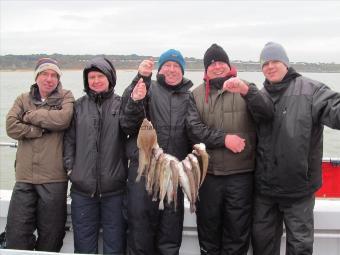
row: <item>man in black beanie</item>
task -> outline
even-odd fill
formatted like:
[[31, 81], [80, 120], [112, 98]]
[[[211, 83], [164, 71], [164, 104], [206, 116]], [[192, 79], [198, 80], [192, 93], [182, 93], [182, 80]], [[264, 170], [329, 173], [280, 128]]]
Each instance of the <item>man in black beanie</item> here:
[[[265, 80], [262, 92], [270, 97], [268, 101], [262, 102], [267, 109], [272, 111], [271, 118], [263, 118], [263, 109], [258, 107], [260, 102], [253, 101], [252, 113], [257, 123], [258, 139], [257, 150], [255, 184], [254, 216], [253, 221], [253, 245], [254, 255], [266, 255], [279, 254], [284, 221], [286, 232], [286, 254], [291, 255], [304, 254], [309, 255], [313, 254], [314, 228], [314, 219], [313, 212], [315, 201], [315, 193], [322, 185], [321, 173], [323, 125], [336, 129], [340, 129], [340, 93], [333, 91], [323, 83], [309, 79], [296, 72], [290, 65], [286, 52], [280, 44], [273, 42], [268, 42], [264, 47], [260, 56], [260, 62]], [[237, 92], [246, 91], [244, 84], [235, 84], [228, 86], [229, 91]]]
[[218, 255], [225, 254], [246, 255], [249, 245], [252, 213], [253, 189], [253, 173], [255, 165], [255, 153], [256, 139], [255, 126], [244, 98], [239, 94], [234, 94], [224, 91], [224, 87], [231, 82], [243, 83], [248, 88], [247, 83], [237, 78], [237, 71], [230, 63], [229, 58], [224, 49], [217, 44], [213, 44], [206, 52], [204, 56], [204, 83], [193, 90], [193, 98], [189, 108], [188, 127], [192, 136], [197, 136], [202, 132], [198, 124], [200, 120], [210, 128], [219, 128], [224, 134], [220, 146], [213, 146], [205, 140], [200, 141], [206, 143], [210, 158], [207, 176], [199, 191], [199, 199], [197, 207], [197, 228], [201, 254]]

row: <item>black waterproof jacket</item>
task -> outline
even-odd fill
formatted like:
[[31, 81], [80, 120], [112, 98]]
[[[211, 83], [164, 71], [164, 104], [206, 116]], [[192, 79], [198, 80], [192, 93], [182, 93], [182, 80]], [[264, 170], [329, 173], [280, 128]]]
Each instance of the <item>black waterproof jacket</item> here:
[[159, 145], [165, 152], [177, 157], [180, 160], [184, 159], [190, 150], [191, 146], [185, 127], [185, 119], [189, 102], [189, 97], [191, 93], [188, 89], [194, 84], [189, 80], [184, 77], [182, 83], [176, 90], [167, 85], [156, 81], [151, 81], [151, 77], [143, 77], [148, 90], [147, 95], [143, 100], [136, 101], [132, 100], [131, 95], [134, 87], [141, 76], [138, 74], [124, 92], [123, 97], [123, 113], [121, 117], [121, 125], [125, 132], [130, 136], [127, 148], [127, 155], [130, 160], [138, 161], [138, 150], [136, 144], [136, 140], [142, 120], [146, 117], [152, 122], [157, 132], [157, 136]]
[[[256, 158], [257, 164], [255, 174], [255, 187], [258, 193], [270, 196], [287, 198], [302, 197], [313, 193], [322, 185], [321, 168], [323, 149], [323, 125], [327, 125], [331, 128], [340, 129], [340, 94], [333, 91], [325, 85], [321, 83], [299, 75], [291, 67], [286, 76], [281, 83], [271, 85], [266, 81], [262, 91], [270, 96], [272, 100], [267, 102], [270, 109], [274, 105], [274, 118], [268, 121], [263, 119], [258, 122], [257, 130], [258, 138], [257, 153]], [[257, 117], [261, 116], [261, 112], [257, 112]]]
[[[92, 196], [97, 195], [102, 196], [121, 193], [125, 191], [127, 175], [127, 162], [125, 154], [125, 145], [126, 137], [120, 128], [119, 119], [119, 114], [121, 103], [121, 98], [112, 91], [115, 84], [115, 72], [113, 66], [108, 62], [102, 59], [95, 59], [86, 66], [84, 70], [84, 86], [87, 94], [79, 99], [75, 102], [73, 119], [69, 128], [65, 134], [64, 139], [64, 169], [69, 172], [69, 177], [72, 183], [71, 191], [85, 195]], [[96, 94], [88, 88], [87, 73], [91, 70], [97, 69], [105, 74], [110, 83], [109, 91], [104, 93]]]

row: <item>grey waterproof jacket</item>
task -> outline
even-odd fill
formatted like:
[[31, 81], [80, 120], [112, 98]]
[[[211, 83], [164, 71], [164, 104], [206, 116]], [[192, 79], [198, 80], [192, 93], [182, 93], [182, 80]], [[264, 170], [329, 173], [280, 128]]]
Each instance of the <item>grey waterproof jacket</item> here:
[[[258, 141], [256, 158], [255, 185], [257, 192], [264, 195], [289, 198], [292, 197], [302, 197], [313, 193], [322, 185], [321, 171], [321, 167], [323, 152], [323, 126], [326, 125], [331, 128], [340, 129], [340, 94], [331, 90], [324, 84], [296, 74], [294, 70], [290, 69], [286, 78], [281, 83], [272, 85], [266, 83], [262, 91], [270, 96], [273, 100], [267, 101], [267, 105], [270, 109], [274, 105], [274, 118], [268, 121], [258, 120]], [[257, 112], [257, 117], [261, 116], [261, 112]]]
[[[121, 102], [121, 98], [112, 91], [115, 84], [115, 72], [112, 65], [104, 59], [95, 59], [86, 66], [84, 70], [84, 87], [87, 94], [75, 101], [74, 114], [70, 127], [65, 134], [64, 139], [64, 169], [69, 172], [69, 177], [72, 183], [71, 191], [90, 196], [98, 195], [102, 196], [122, 193], [125, 189], [127, 176], [127, 161], [125, 155], [125, 143], [126, 137], [120, 128], [119, 119], [119, 114]], [[104, 93], [96, 94], [89, 89], [87, 79], [87, 73], [91, 70], [96, 70], [96, 69], [104, 73], [110, 82], [109, 91]]]
[[141, 76], [137, 75], [130, 85], [125, 91], [123, 95], [124, 103], [121, 124], [125, 132], [130, 136], [128, 144], [128, 150], [127, 152], [129, 159], [138, 160], [138, 150], [136, 144], [136, 139], [142, 120], [146, 117], [152, 122], [156, 130], [159, 145], [165, 152], [175, 156], [182, 160], [187, 155], [191, 148], [188, 136], [186, 132], [185, 123], [189, 101], [190, 92], [188, 91], [192, 84], [190, 80], [184, 78], [182, 84], [178, 89], [172, 89], [155, 81], [151, 81], [150, 76], [148, 79], [144, 77], [148, 90], [147, 95], [144, 100], [136, 101], [132, 100], [131, 95], [133, 88]]

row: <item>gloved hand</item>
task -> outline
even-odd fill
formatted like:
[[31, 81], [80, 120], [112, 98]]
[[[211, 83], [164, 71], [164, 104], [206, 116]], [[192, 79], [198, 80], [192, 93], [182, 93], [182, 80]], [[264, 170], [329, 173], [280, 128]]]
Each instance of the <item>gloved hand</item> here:
[[225, 147], [232, 151], [234, 153], [238, 153], [243, 151], [245, 147], [245, 139], [242, 138], [237, 135], [226, 135], [225, 140]]

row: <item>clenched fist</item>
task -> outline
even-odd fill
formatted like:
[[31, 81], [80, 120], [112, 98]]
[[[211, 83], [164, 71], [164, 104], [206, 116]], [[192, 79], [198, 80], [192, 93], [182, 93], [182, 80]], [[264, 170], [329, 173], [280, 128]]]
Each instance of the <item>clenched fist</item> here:
[[236, 77], [232, 78], [231, 78], [224, 82], [223, 86], [223, 90], [226, 91], [233, 93], [239, 93], [244, 96], [245, 95], [248, 93], [249, 88], [245, 82], [244, 82], [240, 79]]
[[142, 78], [140, 78], [134, 88], [131, 94], [132, 99], [135, 101], [144, 99], [144, 98], [146, 95], [147, 91], [146, 86]]
[[154, 63], [153, 59], [149, 59], [147, 60], [143, 60], [139, 66], [138, 69], [138, 73], [143, 76], [147, 77], [151, 75], [152, 73], [152, 71], [154, 67]]

